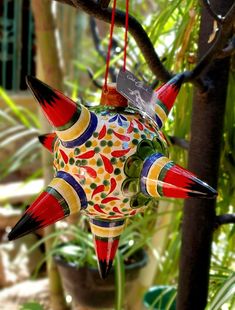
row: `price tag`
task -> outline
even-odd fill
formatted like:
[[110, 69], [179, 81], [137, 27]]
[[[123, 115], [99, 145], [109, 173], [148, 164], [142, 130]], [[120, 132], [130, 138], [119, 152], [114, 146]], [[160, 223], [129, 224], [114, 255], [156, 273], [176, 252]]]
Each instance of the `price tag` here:
[[117, 77], [117, 91], [123, 95], [129, 101], [129, 105], [138, 110], [142, 114], [146, 115], [150, 118], [155, 122], [155, 105], [157, 100], [158, 100], [154, 90], [153, 90], [143, 82], [139, 80], [136, 76], [127, 70], [121, 69]]

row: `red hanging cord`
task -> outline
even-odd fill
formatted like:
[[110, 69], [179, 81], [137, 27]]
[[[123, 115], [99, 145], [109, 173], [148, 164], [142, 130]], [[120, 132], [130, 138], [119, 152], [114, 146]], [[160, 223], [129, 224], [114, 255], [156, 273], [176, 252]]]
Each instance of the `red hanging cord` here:
[[126, 68], [126, 63], [127, 53], [128, 37], [128, 30], [129, 8], [129, 0], [126, 0], [126, 8], [125, 25], [125, 29], [124, 46], [124, 58], [123, 69], [125, 72]]
[[[114, 0], [113, 3], [112, 11], [111, 20], [110, 30], [109, 43], [106, 61], [105, 81], [104, 82], [104, 91], [107, 91], [108, 89], [107, 85], [108, 83], [109, 66], [110, 62], [112, 45], [113, 32], [114, 28], [115, 21], [116, 1], [117, 0]], [[126, 62], [127, 54], [128, 36], [128, 32], [129, 4], [129, 0], [126, 0], [126, 9], [125, 24], [125, 28], [124, 47], [124, 51], [123, 68], [124, 72], [126, 69]]]
[[114, 27], [115, 19], [116, 1], [117, 0], [114, 0], [113, 4], [111, 20], [110, 31], [109, 43], [107, 55], [106, 64], [105, 80], [104, 85], [104, 90], [107, 91], [107, 85], [109, 69], [110, 58], [112, 46], [112, 40]]

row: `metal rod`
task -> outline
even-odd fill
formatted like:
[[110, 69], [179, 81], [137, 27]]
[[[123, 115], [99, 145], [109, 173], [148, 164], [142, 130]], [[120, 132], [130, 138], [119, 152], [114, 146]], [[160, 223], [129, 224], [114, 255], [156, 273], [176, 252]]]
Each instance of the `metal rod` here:
[[14, 2], [14, 31], [13, 29], [14, 36], [13, 57], [13, 90], [16, 91], [20, 89], [21, 66], [21, 62], [22, 42], [22, 0], [19, 0]]
[[6, 0], [4, 0], [3, 7], [3, 29], [2, 48], [2, 64], [3, 62], [2, 71], [2, 85], [5, 89], [6, 87], [6, 80], [7, 64], [8, 46], [8, 40], [7, 42], [8, 36], [8, 29], [7, 31], [8, 23], [8, 1]]

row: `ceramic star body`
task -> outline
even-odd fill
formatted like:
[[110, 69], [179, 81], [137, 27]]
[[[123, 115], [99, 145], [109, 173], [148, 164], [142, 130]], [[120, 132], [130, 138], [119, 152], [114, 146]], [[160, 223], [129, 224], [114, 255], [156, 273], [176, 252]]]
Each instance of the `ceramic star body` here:
[[159, 128], [164, 122], [172, 106], [180, 87], [181, 77], [174, 79], [157, 91], [158, 100], [156, 106], [156, 119], [153, 120], [135, 110], [125, 107], [113, 107], [112, 97], [109, 98], [111, 106], [99, 106], [89, 110], [83, 105], [77, 105], [58, 91], [50, 88], [35, 78], [29, 78], [28, 83], [49, 121], [55, 129], [55, 133], [41, 136], [40, 140], [54, 155], [55, 176], [46, 189], [28, 209], [9, 235], [10, 240], [24, 235], [34, 230], [51, 224], [73, 213], [84, 212], [89, 218], [90, 224], [93, 235], [101, 275], [104, 279], [110, 270], [118, 245], [119, 238], [124, 228], [125, 218], [136, 214], [155, 202], [161, 196], [181, 198], [194, 197], [213, 197], [216, 193], [211, 187], [183, 168], [172, 162], [168, 157], [166, 141]]

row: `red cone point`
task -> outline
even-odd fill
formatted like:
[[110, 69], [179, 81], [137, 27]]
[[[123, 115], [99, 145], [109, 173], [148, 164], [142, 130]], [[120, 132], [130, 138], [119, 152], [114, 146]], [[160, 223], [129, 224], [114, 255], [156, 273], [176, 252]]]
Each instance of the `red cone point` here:
[[104, 280], [107, 277], [112, 267], [113, 262], [116, 252], [118, 248], [119, 241], [119, 237], [114, 239], [113, 238], [101, 239], [100, 239], [95, 236], [94, 239], [95, 248], [98, 261], [98, 264], [100, 275]]
[[198, 197], [199, 198], [212, 198], [216, 197], [217, 193], [213, 188], [206, 183], [202, 181], [193, 174], [187, 170], [177, 165], [173, 165], [166, 173], [164, 179], [162, 180], [163, 184], [162, 192], [163, 190], [163, 196], [169, 197], [180, 198]]
[[55, 222], [64, 218], [69, 215], [68, 211], [65, 206], [64, 207], [65, 202], [62, 197], [55, 197], [52, 193], [48, 192], [43, 192], [36, 200], [26, 211], [23, 216], [8, 235], [9, 240], [13, 240], [21, 237], [38, 229], [43, 228], [51, 224], [55, 223]]
[[168, 111], [170, 111], [174, 103], [179, 91], [183, 81], [184, 77], [184, 75], [183, 74], [179, 74], [172, 78], [171, 80], [159, 87], [156, 91], [157, 96], [160, 101], [165, 105]]
[[52, 153], [53, 153], [54, 144], [56, 139], [57, 139], [57, 137], [56, 133], [47, 133], [49, 134], [40, 135], [38, 138], [41, 144]]
[[53, 89], [44, 83], [32, 76], [28, 76], [26, 79], [27, 84], [33, 93], [35, 97], [40, 104], [46, 116], [50, 122], [52, 126], [56, 128], [66, 126], [76, 115], [77, 111], [77, 107], [75, 103], [70, 99], [57, 90]]

